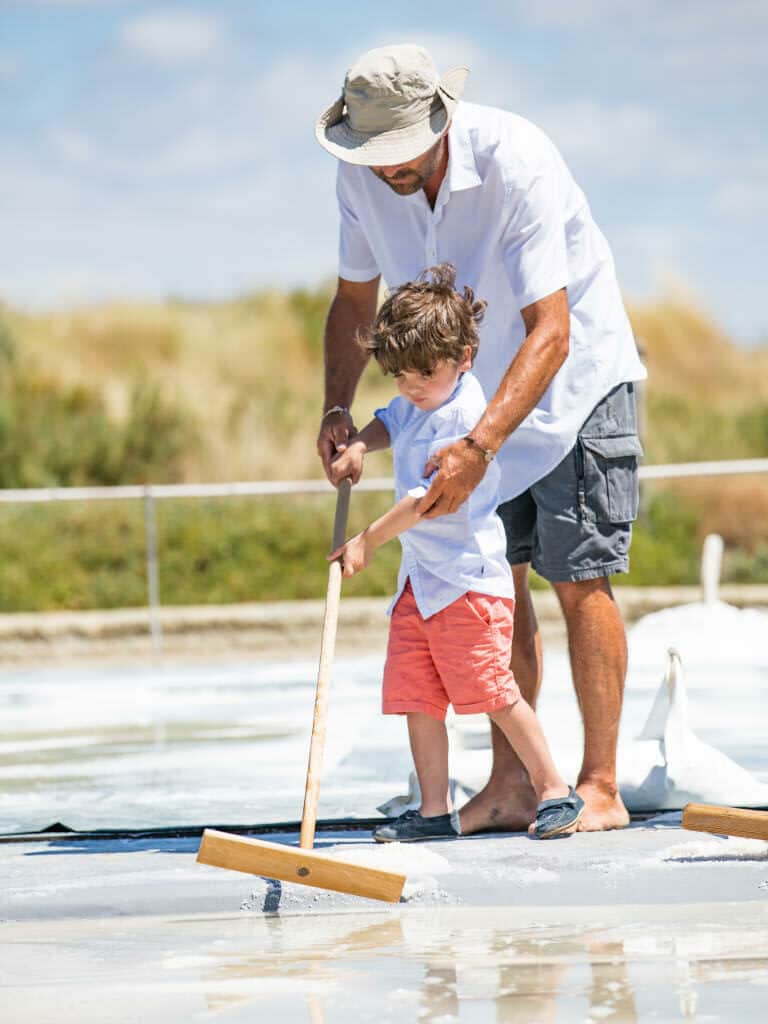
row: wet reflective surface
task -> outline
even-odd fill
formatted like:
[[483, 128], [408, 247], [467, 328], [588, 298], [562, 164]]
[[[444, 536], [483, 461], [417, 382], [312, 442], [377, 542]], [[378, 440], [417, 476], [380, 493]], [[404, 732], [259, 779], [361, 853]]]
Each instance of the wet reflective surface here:
[[[762, 1017], [768, 993], [768, 906], [747, 903], [675, 908], [600, 908], [569, 911], [442, 909], [364, 914], [174, 919], [130, 919], [118, 922], [53, 922], [49, 928], [18, 926], [14, 945], [2, 956], [4, 1020], [14, 1024], [70, 1019], [86, 1022], [184, 1020], [335, 1022], [389, 1021], [530, 1023], [584, 1021], [720, 1021]], [[42, 987], [22, 980], [53, 941], [57, 948]]]

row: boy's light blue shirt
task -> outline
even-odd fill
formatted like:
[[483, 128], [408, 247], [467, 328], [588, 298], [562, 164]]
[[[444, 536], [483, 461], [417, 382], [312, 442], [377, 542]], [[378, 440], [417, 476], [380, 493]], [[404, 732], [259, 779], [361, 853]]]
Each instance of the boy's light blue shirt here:
[[[409, 577], [419, 611], [426, 620], [468, 591], [514, 598], [514, 587], [510, 568], [506, 560], [506, 539], [501, 521], [496, 514], [499, 472], [495, 462], [491, 462], [481, 482], [457, 511], [433, 520], [424, 520], [401, 535], [402, 557], [396, 594], [389, 608], [390, 615]], [[464, 373], [449, 399], [436, 409], [428, 411], [421, 410], [402, 396], [395, 397], [386, 408], [376, 410], [375, 415], [387, 429], [393, 450], [396, 502], [409, 495], [419, 498], [430, 484], [423, 476], [424, 467], [431, 455], [470, 432], [484, 413], [486, 403], [479, 381], [470, 373]]]

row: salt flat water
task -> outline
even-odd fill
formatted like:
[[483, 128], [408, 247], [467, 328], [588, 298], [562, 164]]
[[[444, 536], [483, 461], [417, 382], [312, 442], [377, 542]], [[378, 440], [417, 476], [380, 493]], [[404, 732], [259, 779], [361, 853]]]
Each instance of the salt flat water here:
[[[38, 830], [58, 821], [76, 829], [274, 822], [300, 818], [313, 707], [316, 661], [278, 662], [256, 658], [227, 664], [205, 663], [153, 667], [22, 668], [0, 671], [0, 833]], [[667, 643], [677, 639], [685, 664], [691, 725], [700, 739], [715, 746], [768, 782], [768, 616], [759, 612], [734, 620], [735, 609], [689, 606], [646, 617], [630, 633], [630, 663], [621, 742], [628, 743], [642, 726], [664, 673]], [[334, 666], [330, 713], [319, 813], [321, 817], [374, 816], [377, 805], [406, 790], [411, 764], [404, 721], [379, 713], [380, 654], [338, 660]], [[571, 775], [577, 771], [581, 729], [564, 650], [547, 650], [539, 711], [561, 770]], [[477, 716], [472, 722], [481, 746], [485, 720]], [[490, 752], [481, 749], [478, 756], [490, 765]]]

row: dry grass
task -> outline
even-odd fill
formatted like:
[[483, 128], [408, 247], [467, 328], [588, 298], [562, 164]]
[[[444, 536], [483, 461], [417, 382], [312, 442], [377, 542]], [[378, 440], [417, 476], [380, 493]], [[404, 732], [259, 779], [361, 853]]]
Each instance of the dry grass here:
[[[117, 419], [126, 415], [133, 382], [140, 373], [159, 385], [164, 397], [188, 410], [197, 421], [202, 443], [183, 460], [186, 480], [219, 480], [312, 477], [319, 475], [314, 443], [322, 397], [322, 376], [319, 338], [307, 338], [307, 324], [288, 294], [268, 292], [220, 304], [105, 305], [66, 312], [34, 315], [5, 310], [4, 318], [17, 339], [24, 361], [69, 386], [83, 383], [98, 390]], [[391, 389], [372, 366], [362, 384], [356, 411], [359, 419], [369, 415]]]
[[[321, 402], [322, 368], [321, 345], [322, 323], [330, 294], [330, 289], [309, 293], [264, 292], [223, 303], [113, 304], [34, 316], [5, 309], [2, 316], [17, 339], [22, 358], [69, 385], [84, 383], [98, 391], [116, 417], [125, 416], [135, 379], [139, 373], [160, 386], [163, 397], [189, 411], [197, 423], [200, 443], [183, 458], [183, 475], [187, 481], [313, 477], [320, 474], [313, 446]], [[734, 346], [718, 326], [692, 306], [676, 299], [631, 308], [630, 314], [649, 369], [645, 442], [648, 462], [759, 455], [768, 411], [768, 348], [749, 351]], [[354, 413], [361, 424], [392, 392], [392, 384], [370, 365], [361, 386]], [[387, 460], [379, 459], [379, 471], [386, 472]], [[743, 415], [753, 416], [745, 426]]]
[[683, 300], [668, 299], [644, 306], [633, 306], [628, 312], [649, 373], [650, 389], [657, 395], [683, 397], [690, 401], [725, 410], [744, 407], [745, 401], [768, 400], [768, 347], [751, 350], [737, 348], [717, 324]]
[[[292, 293], [265, 292], [224, 303], [113, 304], [37, 316], [0, 308], [0, 436], [9, 486], [135, 479], [202, 481], [320, 477], [314, 446], [322, 392], [322, 329], [331, 291]], [[741, 351], [706, 316], [678, 301], [631, 309], [635, 331], [642, 340], [649, 369], [644, 442], [649, 463], [768, 455], [768, 349]], [[183, 602], [322, 595], [330, 496], [322, 516], [314, 501], [178, 503], [160, 523], [163, 600]], [[99, 509], [45, 510], [22, 506], [6, 509], [0, 565], [0, 604], [7, 610], [62, 607], [105, 607], [143, 600], [143, 528], [140, 515]], [[726, 578], [745, 581], [768, 579], [768, 478], [762, 476], [652, 484], [644, 490], [644, 510], [634, 535], [632, 583], [691, 582], [697, 577], [700, 543], [706, 533], [719, 531], [726, 539]], [[360, 425], [394, 393], [393, 384], [371, 364], [360, 386], [354, 414]], [[392, 545], [376, 571], [361, 575], [359, 594], [391, 591], [398, 550]], [[390, 470], [388, 453], [374, 455], [368, 474], [385, 475]], [[366, 499], [386, 501], [386, 496], [359, 496], [353, 513], [360, 518], [373, 512]], [[130, 458], [123, 457], [124, 435], [131, 439]], [[166, 405], [151, 404], [158, 388]], [[36, 444], [39, 465], [29, 469]]]

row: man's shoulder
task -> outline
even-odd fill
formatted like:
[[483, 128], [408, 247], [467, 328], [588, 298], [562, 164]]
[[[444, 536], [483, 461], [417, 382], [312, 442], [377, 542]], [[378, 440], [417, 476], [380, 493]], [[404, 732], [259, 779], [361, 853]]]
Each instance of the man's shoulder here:
[[518, 114], [499, 108], [461, 101], [453, 118], [457, 131], [465, 138], [471, 147], [479, 169], [494, 163], [501, 171], [516, 175], [527, 168], [532, 171], [551, 158], [556, 149], [552, 141], [537, 124]]

